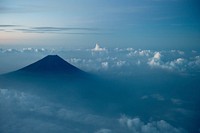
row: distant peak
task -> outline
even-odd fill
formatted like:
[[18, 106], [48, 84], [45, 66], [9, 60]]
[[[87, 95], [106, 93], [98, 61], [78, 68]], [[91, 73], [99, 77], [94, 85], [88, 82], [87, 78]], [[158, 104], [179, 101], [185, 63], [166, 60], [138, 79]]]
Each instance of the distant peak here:
[[45, 57], [60, 57], [57, 55], [48, 55]]
[[48, 55], [46, 56], [40, 60], [32, 64], [21, 69], [19, 70], [22, 71], [23, 71], [35, 73], [50, 73], [54, 74], [58, 73], [69, 74], [82, 73], [83, 71], [77, 68], [69, 63], [59, 56], [57, 55]]
[[47, 56], [40, 60], [40, 61], [44, 61], [49, 60], [53, 62], [61, 61], [64, 62], [69, 63], [64, 60], [64, 59], [57, 55], [47, 55]]
[[43, 58], [62, 58], [60, 56], [56, 55], [47, 55], [47, 56]]

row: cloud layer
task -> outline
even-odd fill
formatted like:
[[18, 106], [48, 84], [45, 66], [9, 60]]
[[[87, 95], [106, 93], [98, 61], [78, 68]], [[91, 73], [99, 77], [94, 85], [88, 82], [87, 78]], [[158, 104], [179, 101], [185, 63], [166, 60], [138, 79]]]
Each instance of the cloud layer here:
[[3, 133], [13, 133], [18, 132], [25, 133], [27, 132], [32, 133], [36, 132], [43, 133], [54, 133], [58, 132], [62, 133], [67, 132], [79, 133], [77, 132], [94, 133], [169, 133], [186, 133], [183, 129], [175, 127], [163, 120], [155, 121], [144, 122], [138, 117], [131, 118], [123, 115], [119, 118], [115, 117], [114, 119], [110, 117], [88, 112], [86, 108], [73, 108], [65, 104], [52, 102], [44, 98], [24, 92], [20, 91], [5, 89], [0, 89], [0, 117], [1, 115], [0, 124], [0, 131]]
[[129, 128], [127, 129], [131, 131], [129, 132], [136, 133], [184, 133], [185, 131], [183, 129], [177, 128], [174, 127], [165, 121], [164, 120], [156, 121], [152, 121], [147, 123], [143, 122], [140, 118], [136, 117], [137, 118], [128, 118], [127, 116], [123, 116], [119, 119], [119, 123], [124, 127]]
[[200, 67], [200, 56], [199, 52], [195, 51], [186, 52], [178, 50], [163, 51], [145, 50], [136, 50], [132, 48], [126, 48], [122, 49], [118, 48], [110, 49], [102, 48], [97, 44], [94, 48], [90, 49], [65, 50], [54, 49], [34, 48], [10, 49], [0, 49], [0, 54], [5, 56], [8, 54], [16, 54], [20, 55], [25, 54], [30, 55], [30, 52], [33, 56], [39, 53], [44, 56], [50, 54], [57, 54], [61, 56], [66, 60], [71, 63], [87, 71], [94, 72], [102, 71], [113, 72], [118, 72], [119, 68], [121, 73], [129, 73], [134, 72], [135, 69], [142, 68], [150, 69], [155, 70], [161, 70], [176, 73], [194, 74], [195, 72], [199, 71]]

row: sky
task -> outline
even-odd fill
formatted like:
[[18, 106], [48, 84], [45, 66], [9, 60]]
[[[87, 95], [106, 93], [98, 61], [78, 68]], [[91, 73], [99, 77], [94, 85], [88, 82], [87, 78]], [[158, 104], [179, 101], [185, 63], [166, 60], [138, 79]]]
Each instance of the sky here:
[[0, 0], [0, 47], [24, 47], [28, 46], [35, 47], [53, 47], [51, 48], [59, 47], [68, 49], [93, 47], [97, 43], [98, 43], [107, 48], [114, 47], [127, 47], [151, 49], [184, 49], [199, 50], [200, 36], [200, 4], [199, 0], [125, 0], [121, 1], [111, 0], [55, 0], [57, 1], [49, 0], [42, 0], [38, 1], [32, 0]]

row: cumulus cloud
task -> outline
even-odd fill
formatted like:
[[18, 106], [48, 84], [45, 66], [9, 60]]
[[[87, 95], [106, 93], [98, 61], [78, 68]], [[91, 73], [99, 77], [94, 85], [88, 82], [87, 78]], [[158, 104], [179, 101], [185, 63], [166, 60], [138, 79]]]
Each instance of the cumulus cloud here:
[[108, 69], [109, 65], [109, 63], [107, 62], [102, 62], [101, 64], [102, 68], [107, 69]]
[[6, 49], [1, 49], [0, 52], [2, 53], [6, 53], [4, 54], [9, 53], [41, 53], [44, 52], [42, 53], [46, 52], [48, 54], [49, 54], [56, 51], [54, 50], [56, 49], [50, 49], [40, 48], [36, 48], [26, 47], [28, 48], [14, 49], [10, 48]]
[[154, 56], [152, 57], [154, 58], [149, 59], [149, 60], [148, 64], [152, 67], [159, 67], [160, 65], [160, 60], [161, 56], [160, 52], [155, 52]]
[[185, 55], [183, 54], [186, 52], [178, 50], [177, 52], [181, 55]]
[[128, 57], [137, 56], [142, 56], [140, 57], [146, 56], [147, 57], [151, 55], [152, 54], [151, 50], [144, 50], [138, 49], [140, 50], [136, 50], [132, 49], [134, 50], [129, 50], [129, 53], [127, 55]]
[[123, 127], [128, 128], [129, 131], [135, 133], [182, 133], [186, 132], [182, 129], [174, 127], [165, 121], [163, 120], [155, 121], [151, 121], [146, 123], [142, 121], [139, 117], [131, 118], [128, 117], [123, 115], [119, 120], [119, 122]]
[[70, 62], [73, 63], [77, 64], [75, 63], [80, 63], [82, 60], [79, 58], [72, 58], [68, 61]]
[[186, 71], [185, 70], [187, 66], [186, 61], [184, 58], [179, 58], [169, 61], [171, 60], [163, 61], [161, 57], [162, 57], [161, 53], [159, 52], [155, 52], [154, 56], [151, 58], [149, 58], [147, 63], [150, 67], [155, 68], [159, 68], [169, 70], [171, 71], [176, 70], [180, 72]]
[[[161, 69], [166, 70], [169, 72], [174, 72], [182, 74], [183, 73], [198, 71], [200, 68], [200, 57], [198, 51], [189, 53], [189, 54], [179, 50], [162, 51], [146, 50], [130, 48], [120, 48], [110, 49], [109, 51], [105, 48], [103, 48], [97, 44], [96, 44], [95, 48], [84, 50], [86, 49], [74, 50], [66, 50], [39, 48], [31, 48], [31, 47], [19, 49], [0, 49], [0, 54], [5, 54], [6, 58], [8, 58], [7, 54], [26, 54], [30, 53], [34, 54], [39, 53], [40, 55], [55, 54], [61, 55], [64, 58], [71, 63], [84, 70], [92, 72], [97, 72], [102, 69], [103, 70], [108, 68], [112, 68], [112, 72], [121, 70], [124, 73], [129, 73], [135, 70], [136, 66], [138, 69], [139, 67], [144, 68], [149, 67], [155, 69]], [[126, 67], [128, 69], [123, 69]]]
[[142, 56], [149, 56], [150, 50], [141, 50], [140, 52], [139, 50], [139, 55]]
[[160, 60], [161, 56], [160, 52], [155, 52], [153, 59]]
[[92, 49], [92, 51], [98, 51], [96, 52], [105, 51], [107, 50], [105, 48], [101, 48], [99, 44], [97, 44], [96, 43], [95, 48]]

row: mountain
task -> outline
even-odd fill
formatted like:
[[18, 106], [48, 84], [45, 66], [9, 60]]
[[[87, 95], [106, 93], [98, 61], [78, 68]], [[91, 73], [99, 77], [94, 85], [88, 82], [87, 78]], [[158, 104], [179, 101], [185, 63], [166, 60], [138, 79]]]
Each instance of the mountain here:
[[13, 87], [19, 86], [19, 87], [27, 85], [28, 86], [40, 86], [48, 88], [58, 86], [65, 86], [71, 84], [75, 85], [79, 85], [90, 80], [91, 74], [87, 73], [72, 65], [57, 55], [48, 55], [40, 60], [27, 66], [16, 71], [1, 75], [0, 76], [0, 85], [3, 86], [5, 85], [11, 87], [15, 86]]
[[47, 78], [53, 77], [60, 78], [58, 77], [67, 78], [78, 78], [83, 77], [89, 74], [72, 65], [57, 55], [49, 55], [34, 63], [27, 66], [16, 71], [5, 74], [4, 76], [13, 77], [13, 76], [22, 77], [32, 77], [36, 76], [43, 77], [49, 77]]
[[85, 72], [74, 66], [69, 63], [57, 55], [49, 55], [40, 60], [21, 69], [15, 72], [33, 73], [36, 74], [48, 74], [52, 75], [59, 74], [64, 75], [62, 74], [69, 75], [77, 75], [84, 74]]

